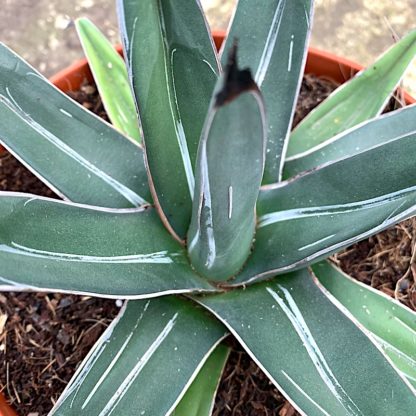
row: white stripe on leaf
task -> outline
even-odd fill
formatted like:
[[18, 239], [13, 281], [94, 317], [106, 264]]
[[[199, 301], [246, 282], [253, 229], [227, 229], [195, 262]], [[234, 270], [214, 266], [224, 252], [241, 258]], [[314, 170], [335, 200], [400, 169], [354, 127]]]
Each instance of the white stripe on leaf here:
[[255, 77], [255, 80], [258, 86], [261, 87], [265, 77], [270, 64], [271, 59], [274, 51], [282, 19], [283, 11], [286, 4], [286, 0], [281, 0], [278, 5], [274, 14], [273, 18], [268, 34], [266, 41], [259, 64]]
[[50, 143], [64, 153], [83, 167], [115, 190], [134, 206], [139, 206], [145, 204], [146, 202], [142, 197], [115, 179], [104, 172], [65, 143], [60, 139], [37, 122], [20, 107], [10, 92], [8, 87], [6, 87], [6, 91], [10, 98], [10, 99], [0, 94], [0, 100], [15, 114], [25, 123]]
[[300, 310], [290, 292], [283, 286], [277, 284], [277, 286], [284, 296], [284, 299], [280, 297], [278, 293], [268, 287], [266, 289], [289, 319], [302, 342], [306, 350], [321, 378], [337, 400], [348, 413], [357, 416], [363, 414], [358, 407], [348, 395], [335, 376], [315, 340]]
[[162, 251], [145, 254], [137, 254], [118, 256], [94, 256], [78, 254], [46, 251], [28, 247], [12, 242], [11, 241], [12, 246], [0, 244], [0, 252], [26, 256], [51, 260], [58, 260], [70, 262], [93, 263], [141, 264], [169, 264], [174, 262], [172, 258], [178, 253], [168, 253], [168, 251]]
[[175, 325], [178, 314], [177, 312], [166, 325], [161, 332], [140, 359], [121, 384], [100, 413], [99, 416], [107, 416], [111, 415], [132, 385], [144, 367], [158, 348], [169, 334]]
[[412, 186], [401, 190], [366, 200], [359, 201], [342, 204], [336, 204], [332, 205], [297, 208], [279, 211], [266, 214], [259, 217], [259, 223], [258, 228], [263, 227], [284, 221], [310, 217], [315, 217], [348, 213], [360, 210], [369, 209], [387, 204], [394, 201], [407, 194], [416, 191], [416, 186]]
[[83, 410], [88, 404], [95, 394], [101, 385], [107, 378], [109, 374], [118, 361], [128, 345], [134, 333], [148, 308], [150, 301], [147, 301], [144, 307], [142, 312], [137, 320], [135, 325], [133, 329], [130, 333], [118, 352], [104, 372], [82, 405], [81, 409]]
[[281, 370], [282, 374], [288, 379], [301, 394], [314, 405], [326, 416], [332, 416], [327, 412], [314, 400], [291, 378], [284, 370]]

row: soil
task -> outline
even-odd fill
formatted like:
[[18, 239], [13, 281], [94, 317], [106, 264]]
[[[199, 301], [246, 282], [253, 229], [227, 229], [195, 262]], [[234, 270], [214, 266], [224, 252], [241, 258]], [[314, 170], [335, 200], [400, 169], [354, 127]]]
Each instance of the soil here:
[[223, 373], [217, 393], [214, 410], [212, 416], [289, 416], [300, 415], [282, 395], [270, 381], [234, 338], [229, 338], [228, 342], [232, 348], [230, 355]]
[[58, 198], [54, 193], [54, 192], [47, 187], [35, 176], [12, 156], [7, 152], [0, 155], [0, 191], [9, 191], [29, 193], [46, 196], [52, 198]]
[[7, 317], [6, 326], [0, 337], [1, 352], [0, 356], [1, 388], [5, 389], [6, 397], [13, 399], [13, 405], [21, 416], [32, 412], [40, 416], [47, 414], [73, 374], [77, 366], [94, 344], [103, 331], [116, 315], [118, 310], [115, 301], [67, 295], [27, 293], [0, 293], [0, 314]]
[[344, 271], [360, 281], [382, 291], [388, 295], [394, 297], [416, 312], [416, 217], [402, 222], [391, 228], [360, 242], [333, 256], [333, 261], [339, 265]]
[[[58, 294], [22, 293], [2, 293], [0, 297], [0, 391], [4, 392], [20, 415], [43, 416], [47, 414], [82, 360], [106, 327], [117, 314], [120, 304], [112, 300]], [[333, 257], [334, 261], [354, 277], [395, 297], [410, 307], [416, 310], [416, 295], [415, 278], [416, 266], [413, 261], [415, 256], [416, 220], [410, 219], [365, 241], [358, 243]], [[233, 349], [221, 380], [215, 404], [213, 416], [293, 416], [299, 414], [284, 398], [235, 340], [231, 339]], [[0, 190], [27, 192], [52, 197], [57, 197], [19, 162], [6, 152], [0, 159]], [[306, 75], [303, 82], [294, 121], [295, 125], [338, 86], [331, 81]], [[107, 118], [95, 86], [85, 84], [79, 92], [70, 94], [73, 98], [103, 118]], [[389, 105], [391, 110], [398, 105], [393, 101]]]

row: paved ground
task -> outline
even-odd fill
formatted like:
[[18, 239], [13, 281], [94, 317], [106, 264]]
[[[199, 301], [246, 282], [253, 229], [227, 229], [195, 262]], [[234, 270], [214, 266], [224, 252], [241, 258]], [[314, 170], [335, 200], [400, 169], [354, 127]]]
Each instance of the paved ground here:
[[[117, 39], [117, 24], [114, 6], [115, 0], [73, 0], [69, 1], [51, 0], [0, 0], [0, 39], [21, 54], [46, 75], [50, 75], [82, 55], [74, 29], [71, 23], [74, 18], [81, 16], [90, 17], [115, 43]], [[390, 45], [394, 42], [394, 36], [401, 36], [416, 25], [416, 0], [315, 0], [316, 4], [312, 44], [367, 64]], [[201, 0], [209, 19], [211, 26], [217, 28], [226, 28], [231, 12], [237, 0]], [[416, 62], [406, 80], [407, 85], [416, 93]]]

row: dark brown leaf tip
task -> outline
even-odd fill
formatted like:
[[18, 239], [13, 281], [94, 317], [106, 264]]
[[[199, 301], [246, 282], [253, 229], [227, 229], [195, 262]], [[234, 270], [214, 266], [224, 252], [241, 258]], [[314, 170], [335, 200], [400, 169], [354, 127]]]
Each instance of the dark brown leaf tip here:
[[225, 79], [223, 87], [217, 94], [215, 98], [215, 106], [218, 107], [222, 106], [232, 101], [244, 92], [252, 90], [258, 91], [258, 87], [253, 79], [250, 69], [246, 68], [241, 70], [238, 67], [237, 57], [238, 47], [238, 41], [235, 39], [228, 56], [228, 60], [224, 74]]

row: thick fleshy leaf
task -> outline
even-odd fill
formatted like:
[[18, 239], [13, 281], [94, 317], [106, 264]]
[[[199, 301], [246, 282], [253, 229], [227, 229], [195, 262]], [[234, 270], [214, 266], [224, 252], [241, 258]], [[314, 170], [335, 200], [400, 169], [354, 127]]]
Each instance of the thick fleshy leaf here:
[[290, 136], [287, 155], [289, 157], [300, 154], [324, 142], [339, 133], [352, 127], [381, 113], [390, 96], [400, 81], [404, 73], [416, 54], [416, 30], [414, 30], [394, 45], [373, 64], [358, 74], [350, 81], [343, 85], [307, 116], [295, 129]]
[[188, 234], [188, 250], [193, 266], [203, 275], [213, 280], [224, 280], [239, 271], [250, 253], [255, 227], [255, 208], [263, 174], [265, 153], [265, 118], [262, 98], [256, 86], [247, 72], [249, 84], [239, 88], [248, 88], [236, 97], [226, 98], [226, 93], [232, 89], [231, 81], [242, 77], [244, 72], [237, 70], [234, 48], [227, 71], [217, 87], [201, 138], [196, 171], [196, 183], [191, 224]]
[[129, 83], [126, 65], [124, 61], [108, 40], [92, 22], [86, 18], [82, 18], [75, 21], [78, 34], [80, 40], [87, 58], [101, 97], [103, 104], [112, 123], [118, 130], [140, 143], [141, 139], [138, 118], [133, 95]]
[[113, 414], [126, 416], [149, 415], [167, 415], [171, 412], [213, 349], [225, 335], [226, 331], [221, 324], [191, 302], [175, 297], [165, 297], [159, 299], [144, 301], [131, 301], [127, 304], [95, 345], [80, 367], [50, 414], [63, 416], [76, 415], [101, 416]]
[[108, 210], [72, 204], [24, 194], [3, 193], [0, 196], [0, 290], [20, 290], [53, 291], [98, 295], [103, 297], [124, 298], [143, 298], [170, 293], [181, 293], [213, 289], [207, 282], [192, 271], [183, 248], [167, 233], [154, 209]]
[[211, 416], [215, 401], [215, 397], [222, 373], [228, 357], [230, 349], [224, 345], [221, 344], [213, 351], [205, 363], [201, 370], [172, 414], [172, 416]]
[[147, 161], [154, 200], [166, 225], [173, 235], [180, 239], [185, 237], [191, 217], [194, 182], [194, 170], [199, 140], [206, 114], [219, 71], [216, 53], [199, 1], [189, 1], [179, 2], [172, 0], [160, 1], [118, 0], [118, 9], [123, 42], [132, 84], [140, 114]]
[[313, 148], [301, 155], [286, 160], [284, 168], [285, 177], [291, 177], [304, 171], [309, 170], [326, 163], [358, 154], [371, 148], [405, 136], [415, 134], [416, 132], [416, 105], [412, 105], [371, 120], [349, 130]]
[[119, 133], [109, 125], [63, 94], [24, 61], [5, 46], [0, 43], [0, 142], [52, 189], [61, 196], [75, 202], [114, 208], [126, 208], [139, 206], [151, 200], [142, 149]]
[[416, 314], [398, 302], [376, 290], [351, 278], [333, 265], [326, 261], [313, 265], [313, 272], [321, 284], [369, 331], [371, 335], [389, 357], [400, 372], [416, 387]]
[[313, 0], [262, 0], [261, 7], [251, 0], [239, 0], [235, 14], [231, 24], [222, 55], [224, 65], [235, 38], [239, 40], [239, 59], [242, 67], [249, 67], [252, 71], [264, 97], [268, 121], [266, 162], [263, 183], [276, 183], [281, 177], [286, 144], [290, 129], [303, 72], [312, 18]]
[[228, 327], [272, 381], [303, 413], [309, 415], [343, 416], [348, 415], [406, 416], [412, 414], [416, 406], [416, 397], [410, 386], [399, 375], [376, 346], [341, 312], [331, 302], [316, 286], [307, 270], [303, 269], [288, 275], [280, 276], [270, 281], [212, 296], [198, 297], [197, 300], [213, 313]]
[[325, 166], [293, 180], [276, 185], [263, 188], [260, 192], [257, 205], [258, 225], [253, 253], [249, 258], [244, 269], [231, 284], [239, 284], [261, 278], [270, 277], [285, 270], [295, 269], [328, 256], [332, 253], [357, 241], [384, 229], [416, 212], [416, 167], [413, 156], [416, 152], [416, 133], [400, 138], [351, 157]]

